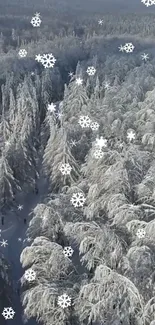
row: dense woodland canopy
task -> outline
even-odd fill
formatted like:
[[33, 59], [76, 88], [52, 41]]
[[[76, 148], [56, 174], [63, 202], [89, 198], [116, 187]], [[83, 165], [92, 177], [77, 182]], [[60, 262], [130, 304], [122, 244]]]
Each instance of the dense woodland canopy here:
[[[124, 5], [123, 1], [110, 2], [98, 1], [85, 2], [61, 1], [25, 1], [11, 0], [0, 4], [0, 115], [0, 211], [4, 217], [12, 210], [16, 211], [18, 195], [37, 190], [38, 180], [42, 177], [47, 183], [47, 189], [40, 201], [31, 212], [31, 218], [26, 235], [30, 241], [21, 253], [20, 259], [23, 269], [23, 275], [21, 279], [21, 299], [23, 307], [23, 319], [27, 320], [32, 317], [43, 325], [102, 325], [155, 325], [155, 40], [155, 5], [147, 8], [139, 1]], [[13, 294], [11, 265], [0, 252], [0, 324], [6, 324], [5, 318], [1, 315], [3, 308], [11, 304]], [[34, 59], [37, 54], [52, 53], [57, 60], [53, 68], [45, 68]], [[71, 298], [71, 306], [63, 309], [58, 303], [58, 298], [65, 293]], [[99, 129], [89, 126], [84, 128], [78, 123], [81, 116], [87, 116], [92, 123], [98, 123]], [[40, 12], [42, 24], [39, 28], [33, 28], [30, 21], [35, 12]], [[119, 45], [133, 42], [135, 48], [132, 53], [119, 52]], [[36, 273], [36, 279], [30, 283], [24, 279], [24, 271], [32, 268]], [[107, 140], [107, 145], [98, 151], [98, 157], [94, 156], [97, 139], [102, 137]], [[72, 197], [78, 193], [84, 198], [83, 206], [77, 207], [72, 204]], [[60, 170], [61, 164], [69, 164], [72, 168], [70, 174], [64, 175]], [[69, 246], [74, 248], [73, 257], [65, 257], [64, 248]], [[90, 77], [86, 71], [91, 65], [96, 69], [96, 73]], [[19, 58], [18, 51], [24, 48], [27, 52], [27, 57]], [[52, 102], [55, 106], [57, 114], [47, 109]], [[133, 132], [136, 136], [129, 142], [128, 133]], [[144, 53], [148, 54], [148, 60], [141, 60]], [[83, 80], [82, 84], [77, 84], [78, 77]], [[97, 24], [100, 19], [104, 20], [102, 25]], [[78, 259], [78, 268], [75, 255]]]

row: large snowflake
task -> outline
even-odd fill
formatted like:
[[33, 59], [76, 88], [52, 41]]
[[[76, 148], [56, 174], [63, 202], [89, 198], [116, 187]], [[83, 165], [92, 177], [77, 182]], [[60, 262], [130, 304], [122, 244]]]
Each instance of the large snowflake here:
[[87, 71], [88, 75], [94, 75], [96, 71], [96, 69], [92, 66], [91, 66], [87, 68]]
[[72, 256], [74, 251], [71, 246], [67, 246], [65, 247], [64, 247], [63, 251], [65, 256], [67, 257], [71, 257]]
[[18, 53], [20, 57], [26, 57], [27, 55], [27, 51], [24, 49], [20, 49]]
[[58, 305], [63, 308], [67, 308], [67, 307], [71, 306], [71, 299], [65, 292], [64, 294], [58, 297]]
[[101, 137], [96, 139], [96, 144], [95, 145], [99, 148], [101, 149], [103, 147], [107, 147], [107, 139], [104, 139], [101, 135]]
[[102, 158], [104, 153], [103, 152], [101, 148], [97, 149], [93, 152], [93, 155], [95, 159], [98, 159]]
[[2, 314], [5, 319], [13, 319], [15, 313], [12, 307], [5, 307], [3, 310]]
[[79, 123], [82, 128], [85, 128], [90, 127], [91, 120], [90, 119], [88, 116], [80, 116], [78, 123]]
[[74, 207], [82, 207], [84, 204], [86, 199], [82, 193], [78, 192], [79, 193], [74, 193], [72, 196], [71, 200], [70, 200], [71, 202]]
[[131, 43], [126, 43], [123, 48], [124, 48], [124, 49], [126, 53], [130, 53], [133, 52], [134, 48], [135, 48], [133, 44]]
[[64, 175], [69, 175], [72, 169], [72, 168], [67, 162], [66, 164], [62, 164], [60, 168], [61, 173]]
[[25, 277], [27, 281], [34, 281], [36, 277], [36, 272], [31, 268], [27, 270], [26, 269], [24, 276]]
[[32, 17], [31, 22], [32, 26], [35, 27], [40, 27], [42, 21], [41, 21], [40, 17], [40, 13], [37, 13]]
[[141, 239], [145, 237], [145, 233], [146, 234], [144, 229], [140, 228], [138, 229], [136, 234], [139, 239]]
[[51, 68], [51, 67], [53, 68], [56, 61], [56, 60], [52, 53], [48, 54], [43, 54], [41, 60], [41, 62], [45, 68]]
[[90, 125], [90, 128], [94, 131], [98, 130], [99, 126], [100, 125], [96, 122], [92, 122]]
[[147, 6], [145, 7], [148, 7], [154, 4], [155, 4], [155, 0], [141, 0], [141, 2], [145, 5]]

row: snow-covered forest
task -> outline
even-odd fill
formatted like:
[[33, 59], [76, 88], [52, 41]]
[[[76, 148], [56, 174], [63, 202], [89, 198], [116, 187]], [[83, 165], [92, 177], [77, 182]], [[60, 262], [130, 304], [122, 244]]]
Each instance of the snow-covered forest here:
[[0, 0], [0, 251], [0, 325], [125, 325], [155, 325], [155, 39], [155, 0], [134, 1], [116, 0], [56, 0]]

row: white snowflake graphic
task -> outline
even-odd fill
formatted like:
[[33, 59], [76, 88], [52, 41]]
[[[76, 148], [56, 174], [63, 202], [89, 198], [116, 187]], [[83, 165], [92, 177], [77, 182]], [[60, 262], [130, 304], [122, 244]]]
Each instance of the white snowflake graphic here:
[[83, 207], [84, 203], [85, 203], [86, 199], [82, 193], [78, 192], [79, 193], [74, 193], [72, 196], [71, 200], [70, 200], [73, 206], [76, 207]]
[[144, 229], [138, 229], [136, 234], [139, 239], [144, 238], [146, 233]]
[[24, 49], [20, 49], [18, 53], [20, 57], [26, 57], [27, 55], [27, 51]]
[[31, 22], [32, 26], [35, 27], [40, 27], [42, 21], [41, 21], [40, 17], [40, 13], [37, 13], [32, 17]]
[[6, 247], [8, 244], [7, 240], [2, 239], [4, 240], [0, 241], [1, 245], [1, 247]]
[[52, 53], [48, 54], [43, 54], [41, 60], [41, 62], [45, 68], [53, 68], [56, 61], [56, 60]]
[[49, 104], [48, 105], [47, 110], [51, 112], [51, 113], [55, 112], [56, 108], [56, 105], [53, 103]]
[[38, 54], [35, 56], [35, 60], [38, 62], [41, 62], [42, 58], [42, 55]]
[[65, 256], [68, 257], [72, 257], [74, 251], [71, 246], [68, 246], [64, 247], [63, 251]]
[[71, 306], [71, 299], [65, 292], [64, 294], [58, 297], [58, 305], [63, 308], [67, 308], [67, 307]]
[[71, 147], [71, 148], [75, 146], [76, 146], [77, 142], [76, 140], [71, 139], [70, 143], [69, 143]]
[[81, 78], [77, 78], [76, 81], [77, 86], [78, 85], [82, 85], [83, 81]]
[[109, 90], [111, 87], [109, 82], [104, 82], [104, 88], [105, 90]]
[[94, 131], [98, 130], [99, 128], [99, 124], [97, 122], [93, 122], [90, 124], [90, 128]]
[[102, 25], [103, 24], [103, 20], [100, 19], [98, 22], [99, 25]]
[[62, 164], [59, 170], [60, 170], [63, 175], [69, 175], [72, 169], [72, 167], [68, 164], [70, 163], [64, 163], [66, 164]]
[[78, 123], [79, 123], [82, 128], [86, 128], [90, 127], [91, 120], [90, 119], [88, 116], [80, 116]]
[[55, 116], [60, 120], [61, 120], [64, 115], [63, 112], [58, 112], [54, 114], [56, 115]]
[[123, 48], [124, 48], [124, 49], [126, 53], [130, 53], [133, 52], [134, 48], [135, 48], [133, 44], [131, 43], [126, 43]]
[[15, 313], [12, 307], [5, 307], [3, 310], [2, 314], [5, 319], [13, 319]]
[[9, 141], [5, 141], [5, 145], [8, 147], [10, 145], [10, 141], [8, 140]]
[[130, 141], [134, 140], [136, 135], [134, 131], [132, 130], [131, 130], [127, 132], [127, 139]]
[[23, 209], [23, 205], [18, 205], [17, 209], [18, 207], [18, 210], [22, 210]]
[[121, 45], [120, 44], [119, 51], [124, 52], [124, 47], [125, 46]]
[[104, 153], [103, 153], [101, 149], [96, 149], [98, 150], [95, 150], [93, 154], [94, 158], [99, 159], [101, 159], [102, 158]]
[[147, 7], [151, 6], [151, 5], [155, 4], [155, 0], [141, 0], [142, 3]]
[[96, 70], [93, 66], [91, 66], [87, 68], [87, 72], [89, 76], [91, 76], [95, 74]]
[[148, 54], [143, 53], [145, 54], [141, 55], [142, 60], [147, 61], [149, 58]]
[[68, 75], [68, 76], [72, 78], [73, 76], [73, 72], [69, 72]]
[[100, 138], [96, 138], [96, 142], [95, 146], [99, 147], [101, 149], [103, 147], [107, 147], [107, 139], [105, 139], [101, 136]]
[[24, 274], [24, 278], [25, 277], [27, 281], [34, 281], [36, 277], [36, 272], [31, 268], [27, 270], [26, 270]]

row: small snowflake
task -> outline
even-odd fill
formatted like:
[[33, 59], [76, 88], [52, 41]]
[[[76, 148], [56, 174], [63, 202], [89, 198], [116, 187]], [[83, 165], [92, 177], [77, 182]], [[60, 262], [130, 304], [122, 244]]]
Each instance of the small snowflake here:
[[26, 57], [27, 55], [27, 51], [24, 49], [20, 49], [18, 53], [20, 57]]
[[125, 48], [124, 50], [124, 46], [120, 45], [119, 50], [119, 51], [124, 52]]
[[4, 240], [0, 241], [1, 245], [1, 247], [6, 247], [8, 244], [7, 240], [2, 239]]
[[21, 239], [19, 236], [18, 241], [22, 241], [22, 237]]
[[98, 150], [95, 150], [93, 154], [94, 158], [99, 159], [101, 159], [102, 158], [104, 153], [103, 153], [101, 149], [96, 149]]
[[69, 143], [71, 147], [72, 147], [76, 146], [77, 142], [78, 141], [74, 140], [71, 139], [70, 143]]
[[69, 175], [72, 169], [72, 168], [67, 162], [66, 164], [62, 164], [60, 168], [61, 173], [64, 175]]
[[107, 139], [104, 139], [101, 135], [101, 137], [96, 139], [96, 144], [94, 145], [100, 148], [105, 147], [107, 147]]
[[136, 135], [135, 136], [135, 132], [132, 130], [130, 131], [128, 131], [127, 134], [127, 139], [130, 141], [134, 140]]
[[97, 122], [93, 122], [90, 124], [90, 128], [94, 131], [98, 130], [99, 128], [99, 124]]
[[7, 141], [5, 141], [5, 144], [7, 148], [10, 144], [11, 144], [9, 140]]
[[148, 54], [143, 53], [145, 54], [141, 55], [142, 60], [147, 61], [149, 58]]
[[73, 76], [73, 72], [69, 72], [68, 75], [68, 76], [72, 78]]
[[23, 205], [18, 205], [17, 209], [18, 207], [18, 210], [22, 210], [23, 209]]
[[5, 307], [3, 310], [2, 314], [5, 319], [13, 319], [15, 313], [12, 307]]
[[105, 81], [104, 86], [105, 90], [109, 90], [111, 88], [110, 83], [106, 82]]
[[56, 114], [55, 112], [55, 116], [60, 120], [61, 120], [63, 116], [63, 112], [57, 112]]
[[25, 277], [27, 281], [34, 281], [36, 277], [36, 272], [31, 268], [27, 270], [26, 270], [24, 274], [24, 278]]
[[37, 62], [41, 62], [42, 60], [42, 56], [39, 54], [38, 53], [35, 57], [35, 59]]
[[90, 127], [91, 120], [90, 119], [88, 116], [80, 116], [78, 123], [79, 123], [82, 128], [86, 128]]
[[81, 78], [77, 78], [76, 81], [77, 86], [78, 85], [82, 85], [83, 81]]
[[41, 21], [40, 17], [40, 13], [37, 13], [32, 17], [31, 22], [32, 26], [35, 27], [40, 27], [42, 21]]
[[96, 70], [93, 66], [91, 66], [87, 68], [87, 72], [89, 76], [91, 76], [95, 74]]
[[144, 229], [138, 229], [136, 234], [139, 239], [144, 238], [146, 233]]
[[64, 247], [63, 251], [65, 256], [68, 257], [72, 257], [74, 251], [71, 246], [68, 246]]
[[56, 105], [53, 103], [49, 104], [48, 105], [47, 110], [51, 112], [51, 113], [55, 112], [56, 108]]
[[133, 44], [131, 43], [127, 43], [124, 45], [124, 49], [126, 53], [130, 53], [133, 52], [134, 48], [135, 48]]
[[86, 200], [86, 199], [82, 193], [78, 192], [79, 193], [74, 193], [70, 201], [71, 201], [71, 202], [74, 207], [82, 207], [84, 204]]
[[41, 62], [45, 68], [53, 68], [56, 61], [56, 60], [52, 53], [48, 54], [43, 54], [42, 57]]
[[99, 25], [102, 25], [103, 24], [103, 20], [100, 19], [98, 22]]

